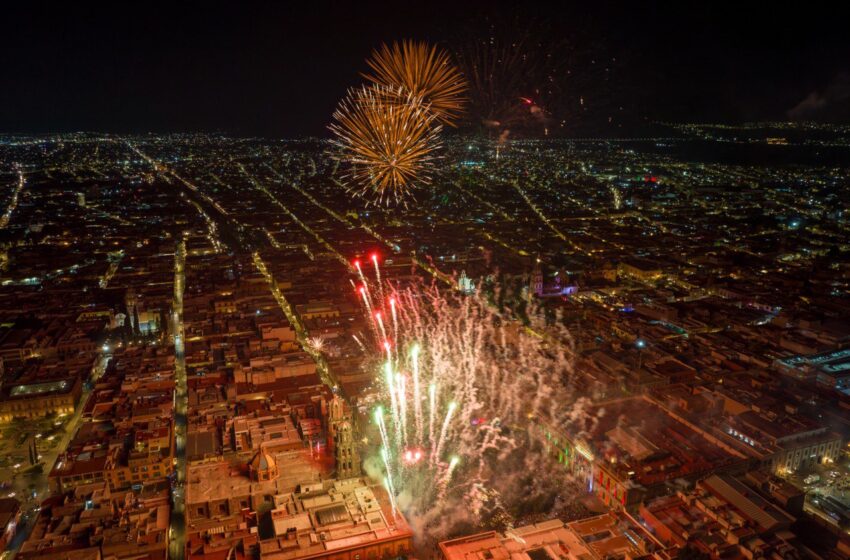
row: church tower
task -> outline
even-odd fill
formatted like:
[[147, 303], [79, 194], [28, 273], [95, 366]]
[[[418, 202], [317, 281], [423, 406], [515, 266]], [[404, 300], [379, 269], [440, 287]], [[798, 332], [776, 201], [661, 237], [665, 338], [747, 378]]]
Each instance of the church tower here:
[[537, 259], [532, 274], [531, 283], [532, 293], [540, 297], [543, 293], [543, 274], [539, 259]]
[[330, 404], [329, 430], [332, 440], [336, 463], [336, 475], [339, 479], [357, 477], [360, 473], [360, 462], [358, 450], [355, 442], [351, 418], [344, 401], [340, 396], [335, 394]]
[[139, 328], [138, 322], [137, 299], [135, 289], [130, 288], [125, 295], [125, 305], [126, 307], [131, 329], [135, 333], [137, 333]]

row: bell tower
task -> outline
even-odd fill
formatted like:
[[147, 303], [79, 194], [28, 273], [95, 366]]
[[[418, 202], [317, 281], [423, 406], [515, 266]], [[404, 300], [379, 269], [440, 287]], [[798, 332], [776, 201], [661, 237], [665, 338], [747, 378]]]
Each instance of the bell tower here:
[[531, 283], [532, 293], [540, 297], [543, 293], [543, 274], [539, 259], [537, 259], [532, 274]]
[[336, 463], [336, 478], [350, 478], [360, 476], [360, 463], [359, 454], [355, 443], [351, 417], [344, 401], [340, 396], [335, 394], [330, 404], [330, 416], [329, 421], [330, 433], [332, 440]]

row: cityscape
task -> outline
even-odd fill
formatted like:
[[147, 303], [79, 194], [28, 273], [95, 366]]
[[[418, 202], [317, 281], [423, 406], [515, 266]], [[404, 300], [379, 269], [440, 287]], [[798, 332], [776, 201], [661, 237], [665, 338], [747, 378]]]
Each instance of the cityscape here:
[[217, 128], [214, 116], [202, 126], [149, 127], [45, 127], [33, 112], [31, 129], [18, 131], [0, 114], [0, 560], [662, 560], [850, 558], [850, 123], [818, 117], [850, 101], [845, 75], [773, 119], [714, 120], [695, 109], [691, 119], [629, 114], [634, 107], [606, 100], [595, 114], [594, 98], [569, 90], [570, 79], [603, 95], [622, 55], [597, 52], [574, 73], [553, 60], [566, 55], [559, 34], [534, 21], [500, 36], [491, 22], [484, 42], [375, 36], [361, 66], [345, 58], [334, 84], [337, 105], [317, 115], [318, 132]]
[[[446, 176], [411, 209], [376, 207], [339, 197], [323, 142], [238, 139], [204, 134], [124, 137], [89, 134], [4, 137], [1, 156], [16, 166], [3, 175], [4, 215], [2, 445], [8, 545], [20, 557], [97, 555], [197, 558], [226, 554], [303, 558], [345, 548], [379, 555], [411, 553], [417, 529], [364, 467], [375, 430], [371, 418], [376, 389], [356, 339], [369, 328], [353, 283], [360, 282], [352, 263], [375, 264], [387, 280], [409, 283], [417, 279], [471, 294], [499, 281], [511, 307], [533, 301], [559, 315], [572, 336], [571, 386], [587, 401], [580, 430], [570, 433], [544, 428], [551, 491], [572, 496], [567, 504], [553, 496], [502, 514], [503, 531], [464, 534], [435, 543], [446, 558], [481, 550], [510, 550], [524, 541], [566, 545], [574, 555], [672, 555], [685, 544], [740, 554], [805, 554], [812, 548], [840, 550], [847, 527], [849, 368], [847, 235], [842, 168], [801, 163], [785, 166], [695, 160], [685, 152], [724, 142], [730, 154], [781, 150], [803, 159], [810, 150], [846, 146], [850, 129], [769, 125], [733, 129], [704, 125], [672, 128], [667, 138], [627, 140], [520, 141], [503, 146], [485, 141], [453, 141], [444, 163]], [[554, 506], [562, 517], [546, 518]]]

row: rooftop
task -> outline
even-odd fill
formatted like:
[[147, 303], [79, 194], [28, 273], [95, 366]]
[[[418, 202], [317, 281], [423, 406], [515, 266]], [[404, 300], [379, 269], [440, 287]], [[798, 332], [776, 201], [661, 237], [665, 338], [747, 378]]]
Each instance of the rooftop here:
[[361, 478], [350, 478], [300, 486], [296, 492], [275, 496], [275, 508], [267, 514], [271, 522], [270, 526], [261, 522], [260, 543], [261, 557], [281, 560], [311, 557], [391, 540], [395, 541], [412, 538], [412, 531], [400, 512], [392, 510], [388, 496], [381, 486], [369, 485]]
[[228, 499], [233, 497], [255, 495], [274, 495], [293, 491], [297, 485], [319, 480], [323, 471], [320, 463], [312, 459], [310, 450], [285, 451], [273, 454], [280, 474], [276, 479], [268, 481], [252, 481], [249, 477], [244, 463], [231, 463], [223, 461], [188, 466], [188, 481], [186, 497], [187, 504], [200, 503], [216, 500]]

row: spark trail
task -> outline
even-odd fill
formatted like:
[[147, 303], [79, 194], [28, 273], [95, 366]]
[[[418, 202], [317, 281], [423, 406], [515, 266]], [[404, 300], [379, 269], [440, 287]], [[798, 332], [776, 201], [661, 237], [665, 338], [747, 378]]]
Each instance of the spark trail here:
[[[571, 385], [573, 354], [572, 338], [559, 321], [547, 326], [538, 313], [531, 313], [531, 324], [526, 328], [492, 306], [483, 295], [466, 295], [419, 282], [404, 287], [383, 281], [384, 298], [377, 293], [376, 278], [361, 278], [363, 289], [371, 294], [362, 297], [371, 326], [357, 341], [366, 351], [366, 365], [374, 372], [382, 403], [372, 417], [380, 434], [380, 447], [367, 453], [366, 470], [382, 481], [418, 532], [422, 544], [450, 535], [456, 522], [485, 525], [495, 510], [520, 511], [535, 499], [563, 490], [565, 479], [560, 469], [552, 479], [539, 474], [551, 471], [541, 426], [555, 426], [568, 431], [576, 418], [583, 418], [584, 399], [576, 398]], [[393, 316], [393, 330], [378, 322], [388, 313]], [[546, 336], [535, 336], [532, 332], [546, 330]]]

